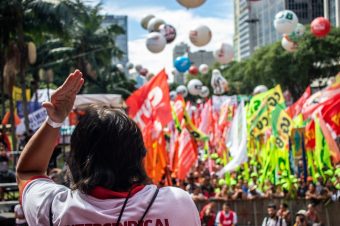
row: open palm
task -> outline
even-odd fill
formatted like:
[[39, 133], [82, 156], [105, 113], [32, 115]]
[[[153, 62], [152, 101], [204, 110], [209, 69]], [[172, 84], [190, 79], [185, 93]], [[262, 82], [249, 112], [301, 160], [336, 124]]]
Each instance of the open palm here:
[[59, 123], [63, 122], [70, 112], [72, 110], [76, 96], [82, 86], [85, 80], [82, 78], [82, 74], [79, 70], [75, 70], [75, 72], [70, 74], [62, 85], [52, 94], [50, 102], [45, 102], [41, 105], [46, 108], [48, 115], [52, 121]]

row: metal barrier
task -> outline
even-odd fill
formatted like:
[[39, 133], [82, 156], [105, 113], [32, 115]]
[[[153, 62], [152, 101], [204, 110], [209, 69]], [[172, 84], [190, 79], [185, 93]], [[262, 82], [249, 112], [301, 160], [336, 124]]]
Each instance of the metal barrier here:
[[[227, 201], [231, 206], [233, 211], [237, 212], [238, 220], [238, 226], [258, 226], [262, 225], [263, 220], [267, 215], [267, 208], [268, 204], [273, 203], [279, 208], [280, 203], [283, 202], [287, 203], [292, 214], [292, 221], [296, 220], [295, 219], [295, 214], [301, 209], [307, 210], [307, 205], [311, 202], [304, 199], [291, 200], [275, 199], [260, 199], [258, 200], [233, 200]], [[317, 205], [316, 208], [322, 221], [323, 225], [330, 226], [340, 226], [340, 202], [329, 202], [331, 203]], [[210, 203], [211, 202], [216, 202], [216, 210], [218, 211], [222, 209], [222, 204], [226, 201], [210, 199]], [[195, 201], [198, 210], [201, 210], [209, 201]]]

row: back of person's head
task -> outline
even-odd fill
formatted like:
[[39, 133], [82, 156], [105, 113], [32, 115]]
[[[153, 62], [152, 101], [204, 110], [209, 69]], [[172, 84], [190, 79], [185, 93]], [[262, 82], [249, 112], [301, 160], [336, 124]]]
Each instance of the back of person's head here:
[[96, 186], [100, 186], [117, 191], [126, 191], [134, 184], [143, 183], [148, 179], [143, 164], [143, 159], [146, 155], [146, 151], [143, 140], [142, 134], [136, 123], [129, 118], [122, 110], [100, 105], [93, 105], [86, 109], [74, 131], [71, 138], [71, 149], [68, 161], [71, 177], [71, 189], [78, 189], [82, 192], [87, 194]]

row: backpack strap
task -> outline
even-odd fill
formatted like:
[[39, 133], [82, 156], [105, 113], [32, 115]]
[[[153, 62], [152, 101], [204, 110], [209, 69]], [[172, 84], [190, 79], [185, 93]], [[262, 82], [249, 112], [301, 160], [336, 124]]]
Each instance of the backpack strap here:
[[158, 186], [148, 206], [143, 215], [138, 222], [138, 226], [141, 224], [149, 210], [154, 202], [158, 194], [159, 190]]
[[52, 206], [52, 201], [50, 206], [49, 213], [49, 225], [52, 226], [53, 226], [53, 221]]
[[130, 198], [130, 194], [131, 194], [132, 187], [131, 187], [125, 200], [123, 204], [123, 206], [120, 212], [118, 219], [116, 223], [116, 225], [119, 225], [120, 223], [120, 221], [124, 211], [129, 198]]

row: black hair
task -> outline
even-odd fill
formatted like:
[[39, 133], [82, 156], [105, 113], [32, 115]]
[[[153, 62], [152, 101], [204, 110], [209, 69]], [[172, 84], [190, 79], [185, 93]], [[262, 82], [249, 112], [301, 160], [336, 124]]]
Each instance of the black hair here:
[[267, 205], [267, 208], [274, 208], [272, 209], [276, 210], [276, 205], [273, 203], [271, 203]]
[[92, 105], [85, 110], [83, 116], [80, 117], [79, 122], [74, 131], [71, 137], [71, 149], [68, 161], [68, 165], [70, 172], [72, 189], [77, 189], [86, 194], [87, 194], [96, 186], [101, 186], [116, 191], [127, 191], [134, 184], [145, 184], [149, 180], [144, 169], [143, 160], [146, 154], [146, 150], [144, 144], [142, 134], [136, 123], [131, 119], [120, 109], [110, 107], [101, 105]]

